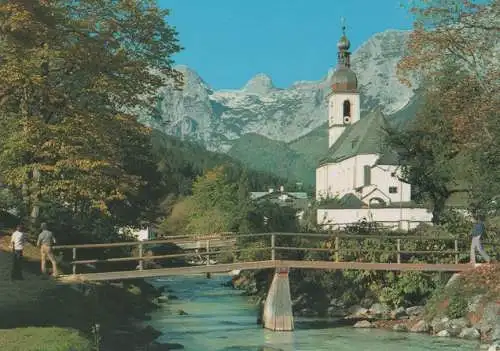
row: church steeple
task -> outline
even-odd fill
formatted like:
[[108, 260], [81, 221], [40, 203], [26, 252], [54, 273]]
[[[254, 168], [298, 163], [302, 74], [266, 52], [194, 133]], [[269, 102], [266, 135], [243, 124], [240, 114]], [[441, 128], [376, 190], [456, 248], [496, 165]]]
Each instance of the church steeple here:
[[338, 52], [338, 68], [343, 67], [350, 68], [350, 54], [349, 50], [350, 46], [350, 42], [346, 35], [346, 27], [344, 21], [344, 19], [342, 19], [342, 36], [338, 42], [337, 44]]
[[342, 18], [342, 35], [337, 44], [338, 52], [338, 63], [335, 71], [331, 79], [331, 84], [332, 92], [329, 96], [329, 147], [333, 146], [342, 134], [346, 127], [359, 121], [360, 117], [360, 98], [358, 90], [358, 83], [356, 75], [351, 69], [350, 56], [349, 47], [350, 49], [350, 42], [346, 35], [346, 26]]
[[338, 53], [338, 62], [335, 73], [332, 78], [332, 90], [334, 93], [357, 92], [357, 79], [356, 74], [349, 68], [351, 67], [350, 58], [351, 53], [349, 51], [350, 46], [350, 42], [346, 34], [346, 26], [342, 18], [342, 35], [337, 43]]

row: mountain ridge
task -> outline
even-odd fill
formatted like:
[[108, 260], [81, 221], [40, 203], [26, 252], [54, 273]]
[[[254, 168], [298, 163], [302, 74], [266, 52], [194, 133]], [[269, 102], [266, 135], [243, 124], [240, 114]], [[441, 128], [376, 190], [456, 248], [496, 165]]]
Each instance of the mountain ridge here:
[[[335, 58], [332, 58], [332, 67], [325, 67], [325, 75], [318, 80], [293, 82], [288, 88], [279, 88], [275, 87], [270, 76], [264, 73], [260, 73], [250, 78], [242, 88], [236, 89], [213, 90], [192, 68], [182, 65], [175, 67], [184, 74], [184, 86], [182, 90], [175, 90], [168, 86], [160, 90], [157, 107], [158, 111], [157, 120], [142, 118], [143, 122], [165, 133], [189, 140], [200, 141], [208, 150], [228, 152], [236, 140], [249, 133], [257, 133], [270, 139], [289, 143], [307, 134], [316, 128], [324, 124], [327, 119], [326, 97], [330, 91], [330, 80], [335, 68]], [[404, 53], [404, 48], [408, 39], [409, 31], [388, 30], [372, 36], [352, 54], [352, 68], [357, 73], [362, 104], [361, 111], [367, 111], [380, 105], [387, 114], [395, 112], [407, 103], [414, 94], [413, 90], [402, 85], [396, 78], [396, 65]]]

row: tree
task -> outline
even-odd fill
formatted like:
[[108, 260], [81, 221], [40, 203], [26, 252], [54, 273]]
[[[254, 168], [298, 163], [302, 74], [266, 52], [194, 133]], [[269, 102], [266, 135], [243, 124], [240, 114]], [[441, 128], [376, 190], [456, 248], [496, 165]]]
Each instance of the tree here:
[[442, 74], [444, 69], [451, 66], [456, 68], [462, 79], [456, 80], [454, 88], [439, 94], [442, 102], [454, 117], [454, 131], [458, 139], [462, 141], [463, 147], [474, 149], [479, 144], [486, 144], [494, 141], [495, 136], [490, 132], [490, 127], [497, 124], [500, 85], [500, 72], [495, 52], [498, 45], [498, 34], [500, 30], [500, 3], [496, 1], [458, 0], [415, 0], [410, 2], [410, 10], [415, 16], [414, 29], [411, 33], [407, 52], [398, 65], [398, 73], [401, 80], [408, 85], [417, 78], [417, 82]]
[[463, 160], [461, 149], [461, 141], [457, 139], [452, 127], [454, 117], [447, 104], [443, 104], [441, 96], [446, 94], [453, 89], [455, 82], [461, 78], [454, 67], [449, 67], [442, 74], [427, 81], [424, 87], [424, 103], [418, 111], [416, 117], [404, 131], [388, 130], [387, 139], [389, 146], [398, 153], [399, 158], [402, 169], [402, 180], [413, 185], [413, 196], [420, 201], [429, 201], [431, 205], [433, 214], [433, 222], [439, 224], [447, 200], [453, 193], [468, 191], [463, 186], [464, 172], [469, 165], [465, 164], [459, 165], [459, 160]]
[[414, 29], [411, 34], [406, 55], [398, 64], [398, 73], [401, 81], [409, 85], [417, 83], [422, 85], [427, 101], [411, 131], [407, 131], [398, 136], [392, 135], [392, 143], [399, 147], [400, 155], [405, 161], [406, 179], [414, 184], [418, 191], [428, 195], [433, 203], [436, 217], [450, 191], [456, 191], [457, 180], [467, 180], [467, 190], [473, 200], [473, 208], [480, 203], [490, 203], [492, 198], [500, 192], [500, 187], [485, 191], [494, 179], [499, 160], [493, 151], [499, 143], [499, 134], [495, 133], [498, 117], [500, 75], [494, 52], [498, 37], [500, 8], [498, 1], [440, 0], [416, 0], [410, 2], [410, 10], [415, 16]]
[[498, 20], [500, 12], [500, 3], [495, 0], [484, 1], [480, 0], [410, 0], [407, 8], [414, 17], [414, 28], [411, 34], [407, 52], [398, 65], [398, 72], [402, 80], [409, 85], [411, 81], [415, 78], [428, 76], [428, 72], [439, 72], [445, 63], [450, 64], [460, 65], [478, 80], [484, 88], [490, 91], [496, 85], [490, 73], [495, 72], [498, 78], [498, 71], [496, 59], [491, 50], [497, 43], [497, 35], [500, 30], [500, 24]]
[[204, 175], [198, 177], [193, 184], [192, 195], [187, 198], [189, 208], [187, 222], [186, 231], [193, 234], [237, 231], [240, 217], [237, 213], [240, 208], [238, 203], [237, 184], [228, 182], [225, 171], [227, 171], [222, 165], [213, 169], [207, 170]]
[[0, 111], [2, 115], [0, 135], [0, 172], [5, 184], [12, 189], [24, 189], [27, 207], [40, 206], [65, 209], [77, 217], [106, 216], [115, 225], [126, 224], [136, 221], [140, 213], [137, 207], [148, 207], [157, 180], [156, 167], [150, 153], [150, 130], [137, 122], [134, 113], [139, 109], [149, 112], [158, 88], [172, 80], [180, 83], [180, 76], [172, 68], [171, 55], [180, 50], [174, 30], [165, 23], [164, 18], [169, 12], [161, 10], [150, 0], [128, 1], [103, 0], [70, 2], [60, 0], [26, 1], [0, 1], [0, 58]]

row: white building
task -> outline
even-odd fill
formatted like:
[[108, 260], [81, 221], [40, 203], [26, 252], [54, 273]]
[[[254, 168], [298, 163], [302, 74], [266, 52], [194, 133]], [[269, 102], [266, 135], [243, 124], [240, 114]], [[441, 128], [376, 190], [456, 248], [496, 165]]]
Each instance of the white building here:
[[[397, 160], [397, 155], [384, 145], [384, 132], [390, 126], [379, 108], [361, 116], [357, 75], [350, 69], [350, 43], [344, 32], [338, 43], [338, 66], [332, 77], [332, 90], [328, 97], [328, 114], [329, 142], [327, 155], [320, 163], [316, 171], [316, 199], [354, 197], [359, 199], [359, 208], [341, 209], [326, 209], [318, 211], [318, 223], [343, 224], [357, 222], [363, 219], [389, 223], [403, 223], [403, 227], [414, 227], [419, 222], [429, 222], [433, 216], [424, 208], [408, 208], [411, 198], [411, 185], [399, 180], [400, 170]], [[375, 203], [377, 208], [370, 208]]]
[[290, 192], [286, 191], [282, 185], [279, 191], [275, 191], [273, 188], [269, 188], [267, 192], [251, 192], [250, 195], [251, 199], [257, 203], [267, 201], [277, 204], [281, 206], [286, 206], [294, 208], [297, 210], [297, 217], [300, 221], [303, 217], [304, 211], [309, 207], [310, 201], [308, 194], [305, 192]]
[[151, 240], [153, 239], [151, 230], [149, 226], [146, 227], [138, 228], [129, 227], [125, 227], [119, 228], [118, 232], [123, 235], [124, 234], [128, 234], [135, 238], [139, 241], [144, 241]]

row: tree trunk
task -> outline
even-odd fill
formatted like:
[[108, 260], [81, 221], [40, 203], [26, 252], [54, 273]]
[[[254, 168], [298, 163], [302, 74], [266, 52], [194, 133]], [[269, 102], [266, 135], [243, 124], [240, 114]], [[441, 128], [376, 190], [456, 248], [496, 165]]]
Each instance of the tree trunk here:
[[37, 224], [37, 220], [39, 216], [39, 212], [40, 208], [39, 208], [40, 176], [40, 172], [38, 168], [34, 168], [32, 174], [33, 183], [34, 189], [34, 196], [32, 204], [32, 207], [30, 215], [30, 221], [34, 228]]
[[445, 204], [447, 199], [447, 197], [441, 196], [440, 197], [434, 198], [433, 201], [433, 208], [432, 212], [433, 216], [432, 221], [433, 224], [437, 225], [441, 224], [441, 217], [443, 212], [445, 208]]

